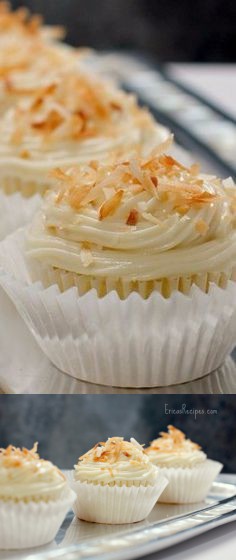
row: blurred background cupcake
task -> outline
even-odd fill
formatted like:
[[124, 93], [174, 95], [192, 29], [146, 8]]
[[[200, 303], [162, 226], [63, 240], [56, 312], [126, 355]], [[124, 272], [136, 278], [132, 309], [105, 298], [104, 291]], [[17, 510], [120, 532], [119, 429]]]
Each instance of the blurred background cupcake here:
[[151, 461], [156, 465], [167, 479], [169, 483], [159, 499], [162, 503], [192, 503], [204, 501], [210, 489], [212, 483], [223, 467], [221, 463], [208, 459], [206, 455], [201, 449], [199, 445], [186, 438], [185, 434], [181, 431], [170, 425], [167, 433], [161, 432], [160, 437], [152, 441], [146, 452]]
[[31, 196], [36, 192], [43, 194], [51, 184], [49, 173], [56, 166], [75, 166], [84, 161], [103, 157], [114, 150], [130, 150], [136, 146], [142, 151], [147, 151], [157, 143], [162, 141], [168, 134], [166, 130], [157, 126], [149, 113], [138, 107], [133, 97], [126, 94], [114, 87], [84, 73], [69, 72], [59, 74], [51, 83], [42, 88], [38, 87], [37, 93], [28, 101], [23, 101], [5, 113], [0, 122], [1, 137], [0, 160], [0, 180], [1, 188], [8, 194], [19, 190], [24, 196]]

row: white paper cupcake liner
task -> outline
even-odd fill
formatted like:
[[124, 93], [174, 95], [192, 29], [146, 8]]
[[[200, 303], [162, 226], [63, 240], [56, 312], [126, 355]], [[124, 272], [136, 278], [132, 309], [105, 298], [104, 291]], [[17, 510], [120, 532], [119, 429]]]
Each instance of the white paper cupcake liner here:
[[103, 385], [125, 387], [150, 387], [172, 385], [197, 379], [218, 368], [223, 362], [236, 343], [236, 283], [230, 282], [225, 290], [213, 284], [206, 295], [196, 286], [192, 286], [189, 295], [184, 295], [176, 291], [167, 300], [155, 291], [146, 301], [138, 293], [132, 293], [126, 300], [120, 300], [116, 292], [111, 292], [103, 298], [98, 298], [95, 289], [80, 297], [75, 287], [60, 293], [58, 286], [53, 285], [45, 289], [40, 282], [32, 283], [27, 262], [24, 253], [24, 230], [19, 230], [0, 243], [0, 284], [10, 297], [48, 358], [61, 370], [79, 379]]
[[76, 516], [82, 520], [92, 522], [110, 524], [122, 524], [138, 522], [146, 518], [150, 513], [159, 497], [168, 483], [166, 478], [160, 474], [154, 486], [115, 486], [103, 485], [77, 481], [71, 482], [71, 486], [77, 496], [73, 509]]
[[21, 193], [17, 192], [13, 194], [9, 195], [0, 190], [0, 240], [20, 227], [26, 225], [32, 218], [35, 212], [40, 208], [42, 201], [41, 196], [37, 194], [29, 198], [25, 198]]
[[48, 543], [54, 539], [67, 513], [71, 507], [75, 498], [74, 492], [69, 489], [62, 498], [54, 501], [44, 502], [28, 502], [0, 501], [0, 549], [21, 549], [41, 546]]
[[174, 468], [160, 467], [160, 472], [168, 479], [169, 483], [160, 497], [158, 502], [167, 503], [180, 504], [195, 503], [204, 501], [214, 480], [221, 470], [223, 466], [221, 463], [207, 459], [205, 462], [192, 468], [180, 468], [182, 467]]

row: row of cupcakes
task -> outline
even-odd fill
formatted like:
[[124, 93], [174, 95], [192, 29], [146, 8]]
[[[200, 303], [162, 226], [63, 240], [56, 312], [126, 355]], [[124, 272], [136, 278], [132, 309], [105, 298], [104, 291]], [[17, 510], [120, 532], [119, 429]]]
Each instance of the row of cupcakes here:
[[[4, 110], [0, 122], [0, 237], [26, 223], [31, 224], [14, 233], [0, 244], [0, 283], [12, 299], [45, 353], [58, 368], [80, 379], [106, 385], [129, 387], [146, 387], [170, 385], [196, 379], [219, 367], [236, 342], [236, 302], [235, 270], [236, 266], [235, 187], [233, 180], [202, 174], [196, 165], [188, 167], [170, 156], [172, 138], [133, 97], [85, 71], [78, 62], [77, 51], [59, 42], [52, 29], [48, 30], [25, 11], [10, 12], [7, 3], [0, 3], [0, 42], [6, 46], [2, 72], [5, 95], [11, 104], [10, 110]], [[30, 57], [30, 62], [17, 63], [17, 42], [24, 47], [22, 56]], [[26, 68], [32, 84], [26, 93], [17, 79], [28, 83], [23, 74]], [[48, 188], [48, 193], [43, 203], [42, 196]], [[14, 93], [13, 97], [6, 92], [10, 89]], [[38, 51], [40, 57], [30, 55]], [[62, 56], [61, 64], [55, 59]]]
[[24, 449], [20, 450], [11, 446], [0, 451], [0, 548], [23, 548], [42, 545], [53, 540], [68, 510], [72, 507], [78, 518], [90, 522], [114, 524], [134, 523], [142, 520], [149, 515], [157, 501], [164, 503], [195, 503], [204, 501], [215, 478], [223, 467], [221, 463], [210, 460], [198, 445], [187, 439], [184, 433], [170, 425], [167, 433], [163, 433], [146, 449], [133, 438], [129, 442], [120, 437], [113, 437], [104, 442], [100, 442], [80, 458], [74, 469], [66, 476], [49, 461], [41, 460], [37, 452], [37, 445], [30, 451]]

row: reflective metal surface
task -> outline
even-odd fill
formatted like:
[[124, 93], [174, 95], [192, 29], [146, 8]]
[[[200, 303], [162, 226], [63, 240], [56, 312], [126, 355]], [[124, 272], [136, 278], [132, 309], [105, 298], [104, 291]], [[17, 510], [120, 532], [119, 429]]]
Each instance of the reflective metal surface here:
[[[83, 522], [73, 517], [72, 511], [68, 514], [54, 542], [47, 546], [33, 551], [15, 552], [0, 552], [0, 560], [27, 558], [29, 560], [49, 560], [62, 558], [68, 560], [82, 560], [86, 558], [93, 560], [100, 558], [104, 560], [138, 558], [152, 552], [157, 551], [200, 534], [212, 528], [236, 519], [236, 485], [219, 481], [229, 478], [221, 475], [218, 482], [214, 483], [205, 502], [200, 504], [181, 505], [161, 504], [156, 505], [148, 518], [139, 523], [126, 525], [106, 525]], [[232, 476], [230, 480], [235, 481], [236, 477]]]

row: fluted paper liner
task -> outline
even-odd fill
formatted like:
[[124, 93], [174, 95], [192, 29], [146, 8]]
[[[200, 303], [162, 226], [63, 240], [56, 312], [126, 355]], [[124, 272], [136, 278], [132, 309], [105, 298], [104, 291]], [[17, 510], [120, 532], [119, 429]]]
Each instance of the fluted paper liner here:
[[207, 294], [203, 292], [196, 286], [192, 286], [188, 296], [175, 291], [168, 300], [155, 291], [146, 301], [137, 293], [130, 294], [127, 299], [121, 301], [114, 290], [100, 299], [94, 289], [80, 297], [75, 287], [60, 293], [57, 284], [44, 289], [41, 282], [32, 282], [28, 263], [24, 253], [24, 232], [22, 228], [0, 243], [0, 283], [10, 297], [48, 358], [61, 370], [79, 379], [109, 386], [130, 387], [150, 387], [171, 385], [197, 379], [218, 368], [223, 362], [236, 343], [236, 283], [230, 281], [225, 290], [212, 283]]
[[38, 193], [30, 198], [25, 198], [21, 193], [17, 192], [13, 194], [9, 195], [0, 190], [0, 240], [4, 238], [9, 234], [13, 232], [20, 227], [25, 225], [30, 222], [34, 214], [40, 207], [42, 202], [42, 198]]
[[74, 503], [73, 508], [75, 515], [82, 520], [91, 522], [111, 524], [122, 524], [138, 522], [146, 518], [150, 513], [159, 497], [168, 483], [167, 479], [161, 474], [159, 474], [155, 485], [151, 485], [145, 486], [141, 484], [137, 486], [116, 485], [112, 486], [76, 481], [71, 481], [71, 487], [77, 495], [77, 499]]
[[208, 459], [203, 463], [191, 468], [184, 468], [180, 467], [176, 468], [159, 467], [161, 472], [167, 479], [169, 483], [160, 497], [158, 502], [167, 503], [175, 503], [179, 504], [196, 503], [204, 501], [209, 491], [212, 484], [216, 477], [224, 466], [219, 462]]
[[75, 499], [75, 494], [71, 489], [67, 489], [63, 497], [54, 501], [44, 502], [46, 501], [35, 502], [33, 501], [26, 503], [22, 501], [17, 502], [13, 501], [0, 501], [0, 549], [21, 549], [35, 547], [44, 545], [52, 541], [55, 537], [67, 513], [71, 507]]

